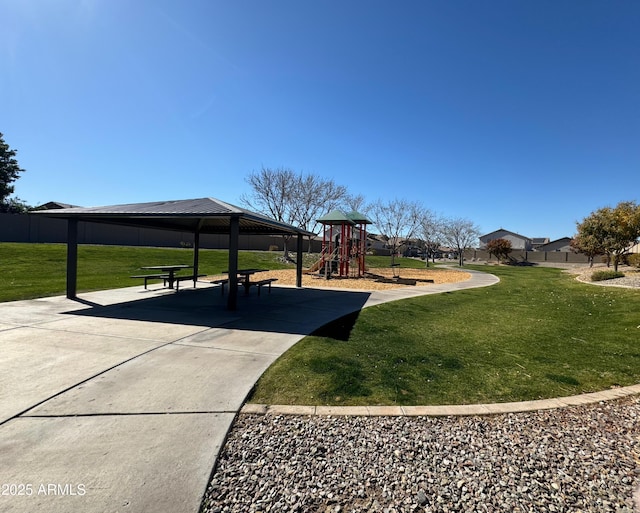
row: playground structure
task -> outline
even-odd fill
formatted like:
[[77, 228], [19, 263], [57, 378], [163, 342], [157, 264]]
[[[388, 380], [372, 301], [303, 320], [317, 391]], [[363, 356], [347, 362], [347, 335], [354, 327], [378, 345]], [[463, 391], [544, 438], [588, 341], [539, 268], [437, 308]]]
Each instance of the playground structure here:
[[366, 225], [373, 223], [363, 215], [356, 211], [346, 214], [338, 210], [334, 210], [316, 221], [323, 225], [323, 236], [321, 258], [311, 267], [310, 272], [318, 271], [326, 280], [334, 276], [344, 278], [360, 278], [365, 276], [365, 259], [367, 246], [366, 237]]

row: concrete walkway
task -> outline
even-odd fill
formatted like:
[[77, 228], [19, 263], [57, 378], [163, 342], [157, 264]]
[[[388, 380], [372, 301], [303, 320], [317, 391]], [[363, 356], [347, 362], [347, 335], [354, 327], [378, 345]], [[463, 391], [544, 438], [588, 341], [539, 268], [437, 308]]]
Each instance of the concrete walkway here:
[[0, 486], [0, 510], [4, 512], [168, 512], [197, 512], [226, 433], [256, 380], [274, 360], [300, 339], [331, 320], [368, 306], [415, 296], [492, 285], [498, 280], [491, 275], [473, 272], [471, 280], [460, 283], [372, 292], [274, 287], [271, 294], [240, 296], [237, 312], [229, 312], [217, 286], [171, 292], [164, 289], [144, 290], [140, 287], [82, 294], [78, 301], [57, 297], [0, 304]]

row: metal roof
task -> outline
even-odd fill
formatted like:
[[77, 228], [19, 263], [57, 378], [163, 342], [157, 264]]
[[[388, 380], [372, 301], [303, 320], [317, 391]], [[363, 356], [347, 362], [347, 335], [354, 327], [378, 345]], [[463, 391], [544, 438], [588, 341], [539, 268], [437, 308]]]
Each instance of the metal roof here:
[[356, 223], [351, 219], [340, 210], [334, 210], [320, 218], [316, 221], [325, 225], [348, 224], [352, 225]]
[[346, 213], [347, 217], [356, 223], [361, 224], [372, 224], [374, 223], [370, 220], [363, 214], [355, 210], [353, 210], [347, 214]]
[[288, 224], [277, 221], [262, 215], [233, 205], [214, 198], [198, 198], [200, 199], [177, 200], [93, 207], [79, 207], [38, 211], [33, 211], [32, 214], [55, 218], [72, 219], [83, 221], [153, 228], [178, 231], [185, 231], [215, 234], [226, 234], [230, 232], [230, 220], [234, 217], [239, 218], [240, 234], [279, 234], [286, 235], [301, 234], [309, 237], [314, 234]]

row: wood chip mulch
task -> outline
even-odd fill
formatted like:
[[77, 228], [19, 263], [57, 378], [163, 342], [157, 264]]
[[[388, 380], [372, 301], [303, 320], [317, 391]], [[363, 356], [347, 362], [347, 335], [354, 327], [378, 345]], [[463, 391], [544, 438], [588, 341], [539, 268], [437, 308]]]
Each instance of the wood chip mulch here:
[[[434, 284], [451, 283], [469, 280], [471, 276], [468, 272], [445, 269], [418, 269], [400, 268], [400, 281], [393, 280], [393, 270], [386, 268], [372, 268], [367, 271], [367, 276], [363, 278], [334, 278], [327, 280], [316, 273], [310, 274], [303, 274], [302, 281], [303, 287], [315, 288], [345, 288], [363, 290], [384, 290], [412, 286], [410, 283], [415, 280], [415, 286], [429, 286]], [[296, 276], [295, 270], [275, 270], [258, 273], [252, 276], [252, 281], [256, 281], [269, 278], [277, 278], [275, 285], [295, 286]], [[208, 276], [202, 280], [213, 280], [227, 277], [226, 276]]]

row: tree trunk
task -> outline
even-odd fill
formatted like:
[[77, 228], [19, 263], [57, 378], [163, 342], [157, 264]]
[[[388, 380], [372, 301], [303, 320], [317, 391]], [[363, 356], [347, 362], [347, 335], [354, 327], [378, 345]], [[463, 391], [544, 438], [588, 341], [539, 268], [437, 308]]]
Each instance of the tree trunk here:
[[289, 236], [283, 235], [283, 256], [284, 260], [288, 262], [292, 260], [289, 254], [288, 245], [289, 240], [291, 236]]

